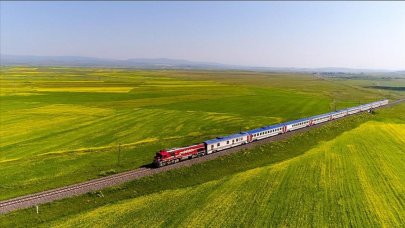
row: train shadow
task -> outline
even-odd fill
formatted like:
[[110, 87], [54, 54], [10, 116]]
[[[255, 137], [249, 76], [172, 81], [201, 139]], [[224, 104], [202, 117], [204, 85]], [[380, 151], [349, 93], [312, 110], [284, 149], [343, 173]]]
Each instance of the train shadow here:
[[152, 163], [148, 163], [150, 164], [146, 164], [139, 167], [141, 168], [156, 169], [156, 168]]

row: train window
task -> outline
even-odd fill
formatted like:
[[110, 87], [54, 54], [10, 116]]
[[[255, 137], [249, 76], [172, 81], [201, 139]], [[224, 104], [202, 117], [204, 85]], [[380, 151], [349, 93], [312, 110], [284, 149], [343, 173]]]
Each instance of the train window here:
[[234, 143], [234, 140], [232, 140], [232, 143]]
[[211, 145], [211, 149], [215, 148], [214, 147], [214, 145]]
[[229, 144], [229, 141], [227, 141], [227, 144]]
[[220, 143], [217, 143], [217, 146], [220, 146]]
[[236, 139], [236, 142], [238, 142], [238, 139]]

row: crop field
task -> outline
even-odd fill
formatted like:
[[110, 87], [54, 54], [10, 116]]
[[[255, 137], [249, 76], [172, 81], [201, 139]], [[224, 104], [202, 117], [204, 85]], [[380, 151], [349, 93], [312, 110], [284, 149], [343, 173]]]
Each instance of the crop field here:
[[369, 121], [350, 131], [344, 133], [329, 141], [322, 142], [304, 154], [276, 164], [253, 169], [193, 187], [169, 190], [124, 201], [99, 208], [63, 219], [52, 224], [58, 227], [93, 226], [106, 226], [167, 227], [190, 226], [194, 227], [255, 226], [259, 227], [270, 226], [291, 226], [295, 227], [318, 226], [338, 226], [343, 225], [361, 227], [399, 227], [405, 223], [404, 209], [405, 197], [405, 122], [397, 123]]
[[23, 226], [58, 226], [62, 227], [83, 226], [160, 226], [237, 226], [241, 225], [252, 226], [347, 226], [374, 227], [378, 226], [397, 227], [404, 223], [404, 186], [405, 104], [376, 111], [375, 115], [365, 114], [352, 116], [307, 132], [298, 134], [289, 139], [260, 146], [218, 159], [141, 179], [113, 188], [40, 206], [40, 213], [36, 214], [35, 209], [30, 208], [0, 216], [0, 226], [8, 227]]
[[335, 107], [342, 108], [383, 98], [395, 98], [399, 96], [397, 92], [367, 88], [343, 82], [337, 82], [316, 77], [312, 75], [243, 72], [179, 71], [168, 70], [152, 71], [121, 69], [75, 68], [48, 67], [2, 67], [0, 78], [0, 174], [0, 200], [87, 180], [102, 175], [132, 169], [150, 163], [155, 152], [159, 149], [190, 144], [221, 135], [330, 111]]

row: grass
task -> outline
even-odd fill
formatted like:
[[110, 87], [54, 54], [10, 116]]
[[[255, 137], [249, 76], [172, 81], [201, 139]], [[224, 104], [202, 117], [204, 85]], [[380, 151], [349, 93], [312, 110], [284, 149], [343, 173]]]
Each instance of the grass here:
[[368, 122], [329, 141], [320, 143], [314, 148], [302, 155], [279, 163], [242, 172], [214, 181], [191, 187], [165, 191], [128, 200], [105, 206], [56, 221], [50, 225], [60, 227], [93, 226], [113, 227], [122, 226], [149, 227], [206, 227], [219, 227], [242, 226], [248, 227], [289, 226], [297, 227], [318, 226], [338, 226], [343, 225], [359, 227], [400, 227], [405, 221], [403, 210], [405, 185], [405, 162], [404, 157], [405, 149], [405, 124]]
[[[0, 200], [74, 183], [94, 178], [111, 170], [118, 172], [135, 168], [150, 162], [155, 152], [159, 149], [189, 144], [218, 136], [279, 122], [330, 111], [335, 103], [341, 108], [386, 97], [396, 97], [389, 91], [381, 92], [374, 90], [321, 79], [310, 75], [294, 75], [269, 73], [194, 71], [150, 71], [119, 69], [76, 68], [48, 67], [2, 67], [0, 81], [0, 174]], [[118, 144], [122, 144], [121, 159], [118, 163]]]
[[[192, 222], [199, 226], [210, 225], [240, 225], [252, 223], [258, 226], [279, 226], [283, 225], [298, 226], [311, 224], [328, 225], [377, 226], [381, 225], [392, 226], [403, 223], [404, 217], [402, 213], [404, 199], [400, 192], [404, 192], [403, 160], [405, 112], [405, 105], [399, 105], [394, 108], [378, 111], [376, 115], [364, 114], [347, 118], [295, 136], [287, 140], [264, 145], [215, 160], [137, 180], [118, 187], [103, 190], [101, 198], [93, 193], [40, 206], [40, 215], [36, 214], [34, 209], [27, 209], [11, 213], [0, 218], [1, 226], [29, 226], [36, 225], [47, 226], [51, 225], [72, 226], [80, 221], [82, 226], [92, 226], [93, 222], [102, 217], [103, 225], [115, 226], [127, 222], [133, 226], [138, 225], [136, 221], [142, 221], [141, 226], [167, 225], [176, 226]], [[181, 220], [174, 216], [169, 216], [180, 213], [183, 215]], [[208, 217], [216, 215], [214, 220], [205, 219], [206, 213]], [[162, 197], [167, 195], [179, 197]], [[383, 214], [377, 215], [378, 210]]]

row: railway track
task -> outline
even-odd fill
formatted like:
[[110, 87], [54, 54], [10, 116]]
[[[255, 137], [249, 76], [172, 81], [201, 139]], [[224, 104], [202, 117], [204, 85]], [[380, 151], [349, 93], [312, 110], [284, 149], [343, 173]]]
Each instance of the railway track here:
[[[220, 152], [189, 160], [156, 169], [153, 168], [143, 167], [133, 170], [112, 175], [76, 184], [50, 190], [42, 192], [19, 197], [3, 201], [0, 201], [0, 214], [4, 214], [16, 210], [30, 207], [70, 197], [79, 195], [124, 183], [132, 180], [162, 172], [194, 164], [203, 162], [207, 160], [212, 160], [218, 157], [222, 156], [259, 145], [281, 140], [289, 137], [294, 134], [307, 131], [311, 129], [320, 127], [325, 124], [332, 121], [328, 121], [323, 123], [289, 132], [240, 146], [224, 150]], [[405, 101], [405, 98], [390, 103], [379, 108], [392, 106], [401, 102]]]
[[42, 192], [3, 201], [0, 202], [0, 213], [6, 213], [13, 210], [37, 205], [52, 201], [56, 199], [60, 199], [73, 196], [78, 195], [92, 191], [98, 190], [109, 186], [119, 184], [135, 178], [138, 176], [144, 176], [145, 173], [151, 169], [149, 168], [143, 168], [145, 167], [125, 172], [87, 181], [82, 183], [72, 185], [60, 188], [50, 190]]

